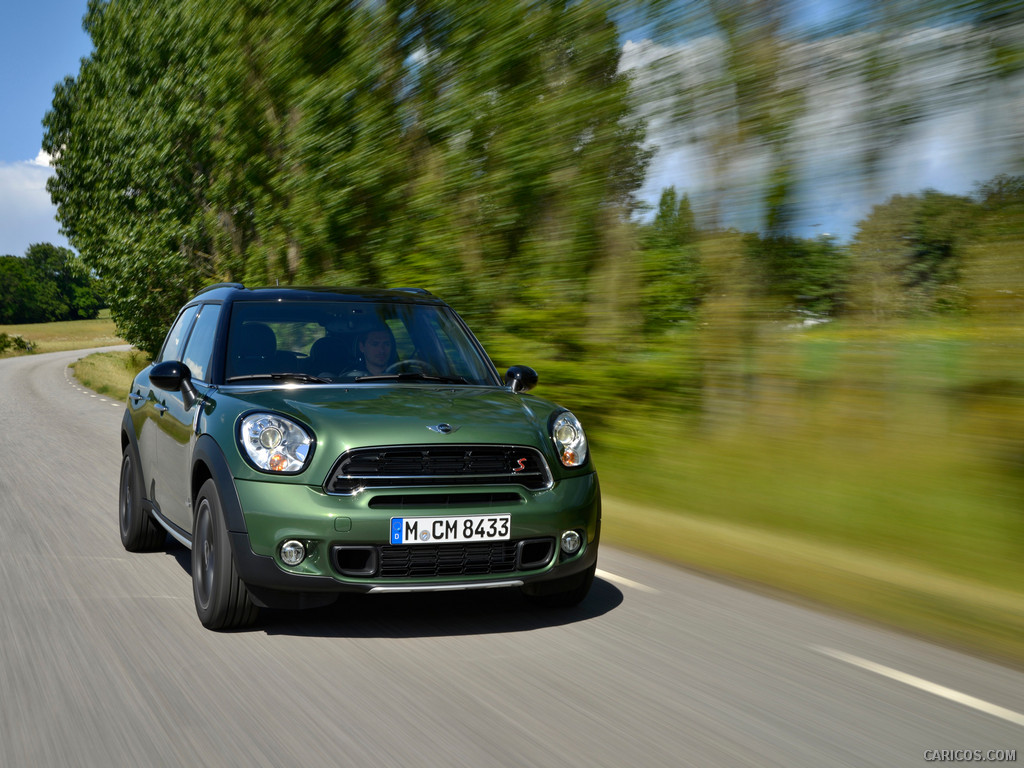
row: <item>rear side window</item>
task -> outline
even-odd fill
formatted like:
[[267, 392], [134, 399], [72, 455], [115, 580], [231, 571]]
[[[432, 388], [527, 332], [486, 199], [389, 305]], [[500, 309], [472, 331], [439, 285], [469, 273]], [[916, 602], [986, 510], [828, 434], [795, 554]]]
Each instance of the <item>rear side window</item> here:
[[194, 379], [208, 382], [208, 373], [220, 310], [220, 305], [215, 304], [204, 305], [189, 337], [182, 360], [190, 369]]
[[186, 308], [179, 316], [165, 340], [159, 362], [174, 360], [180, 362], [184, 344], [193, 321], [198, 311], [198, 306], [193, 305]]

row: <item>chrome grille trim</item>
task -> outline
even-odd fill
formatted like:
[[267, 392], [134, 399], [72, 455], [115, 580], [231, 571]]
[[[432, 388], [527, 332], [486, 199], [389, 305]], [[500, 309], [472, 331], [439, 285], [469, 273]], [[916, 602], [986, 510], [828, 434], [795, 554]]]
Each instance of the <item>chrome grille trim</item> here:
[[[516, 485], [532, 491], [549, 490], [553, 485], [553, 479], [548, 465], [542, 453], [534, 447], [499, 444], [464, 444], [444, 445], [431, 444], [427, 445], [400, 445], [359, 448], [347, 451], [338, 458], [322, 486], [326, 494], [353, 497], [365, 490], [374, 490], [447, 486], [471, 487], [485, 485]], [[517, 466], [522, 466], [523, 461], [526, 465], [522, 471], [512, 471]], [[494, 471], [503, 466], [505, 471]]]

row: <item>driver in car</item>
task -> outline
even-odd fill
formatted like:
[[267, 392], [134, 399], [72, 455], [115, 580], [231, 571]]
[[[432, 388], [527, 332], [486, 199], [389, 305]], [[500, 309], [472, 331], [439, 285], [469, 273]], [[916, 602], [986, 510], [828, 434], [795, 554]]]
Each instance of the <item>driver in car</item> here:
[[363, 365], [363, 370], [352, 371], [349, 375], [382, 375], [388, 372], [388, 368], [395, 362], [395, 342], [392, 332], [385, 326], [380, 326], [369, 329], [360, 336], [357, 346]]

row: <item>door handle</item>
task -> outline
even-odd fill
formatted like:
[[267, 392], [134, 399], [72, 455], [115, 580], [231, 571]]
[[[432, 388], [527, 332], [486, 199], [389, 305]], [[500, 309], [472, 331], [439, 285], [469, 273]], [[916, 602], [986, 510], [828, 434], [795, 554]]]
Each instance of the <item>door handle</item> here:
[[133, 405], [137, 405], [145, 399], [141, 394], [133, 393], [128, 396]]
[[167, 406], [161, 403], [157, 403], [154, 407], [155, 409], [161, 416], [169, 410]]

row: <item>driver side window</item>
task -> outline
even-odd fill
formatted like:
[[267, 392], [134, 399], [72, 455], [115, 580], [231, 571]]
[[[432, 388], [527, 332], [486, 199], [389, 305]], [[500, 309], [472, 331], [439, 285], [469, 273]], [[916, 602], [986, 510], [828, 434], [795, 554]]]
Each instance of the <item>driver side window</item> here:
[[183, 348], [193, 321], [198, 311], [198, 306], [194, 305], [186, 308], [179, 316], [165, 340], [158, 362], [171, 361], [181, 361]]
[[214, 344], [217, 323], [220, 312], [220, 305], [214, 304], [205, 304], [188, 339], [182, 360], [190, 369], [194, 379], [202, 381], [208, 381], [208, 370]]

